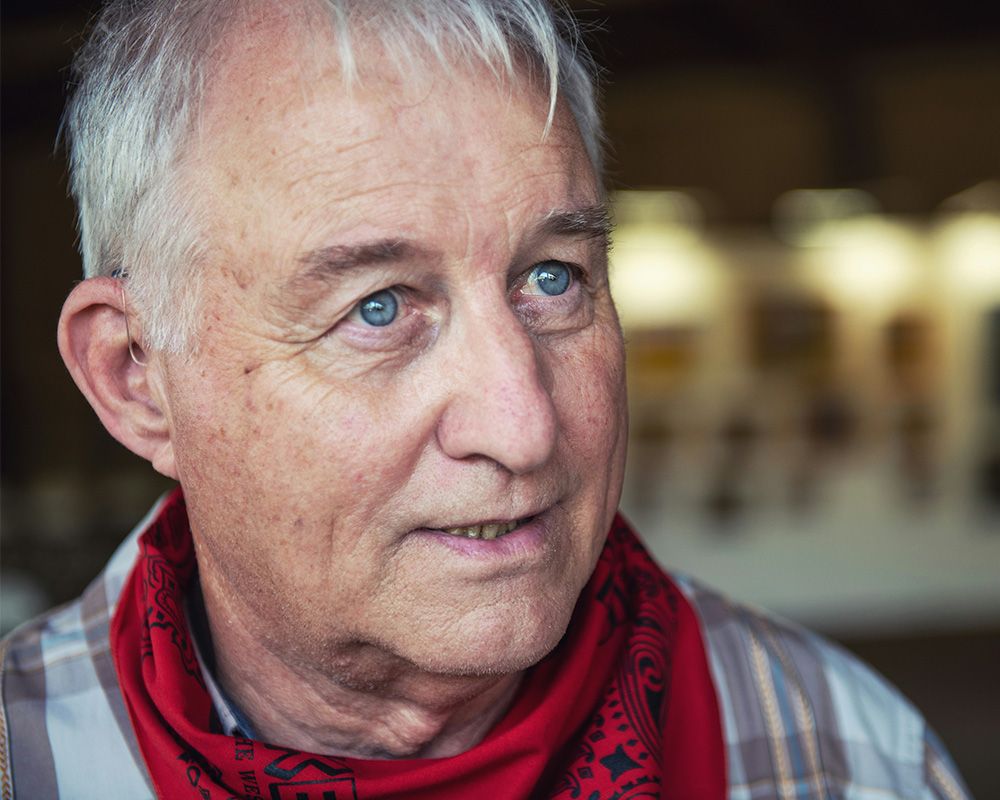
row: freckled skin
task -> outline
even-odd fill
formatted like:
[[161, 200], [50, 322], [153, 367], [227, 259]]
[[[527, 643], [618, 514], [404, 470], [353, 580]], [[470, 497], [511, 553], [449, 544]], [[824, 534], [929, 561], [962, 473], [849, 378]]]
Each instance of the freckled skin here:
[[[161, 370], [177, 473], [186, 492], [213, 635], [222, 646], [239, 634], [241, 648], [258, 646], [310, 683], [404, 687], [411, 696], [440, 697], [425, 687], [459, 686], [468, 696], [509, 697], [519, 672], [542, 658], [561, 638], [581, 589], [590, 576], [619, 497], [624, 462], [625, 418], [622, 339], [606, 280], [606, 255], [594, 242], [537, 240], [528, 235], [550, 211], [600, 203], [601, 194], [573, 120], [561, 104], [548, 137], [543, 139], [548, 97], [526, 86], [503, 87], [487, 72], [452, 71], [407, 84], [371, 68], [350, 94], [330, 64], [314, 75], [287, 58], [277, 45], [233, 54], [209, 94], [200, 146], [189, 161], [211, 203], [214, 263], [205, 266], [205, 299], [212, 316], [194, 356], [156, 355], [154, 368]], [[281, 295], [303, 252], [333, 243], [378, 238], [412, 238], [437, 256], [416, 265], [377, 266], [330, 289], [305, 313]], [[412, 530], [520, 516], [546, 508], [551, 523], [540, 557], [518, 568], [476, 566]], [[404, 287], [406, 336], [367, 329], [349, 313], [363, 297], [389, 287]], [[583, 277], [564, 298], [521, 296], [522, 274], [546, 258], [578, 264]], [[266, 687], [249, 685], [264, 668], [242, 674], [227, 650], [220, 661], [230, 688], [249, 706]], [[269, 705], [295, 704], [284, 694]]]

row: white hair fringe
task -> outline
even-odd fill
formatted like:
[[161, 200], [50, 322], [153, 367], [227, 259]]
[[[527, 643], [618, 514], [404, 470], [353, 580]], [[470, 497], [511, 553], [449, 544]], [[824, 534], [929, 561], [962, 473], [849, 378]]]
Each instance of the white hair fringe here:
[[[131, 303], [140, 320], [144, 348], [174, 352], [190, 350], [200, 314], [200, 273], [207, 251], [199, 203], [191, 187], [178, 180], [186, 139], [196, 128], [211, 58], [235, 20], [259, 0], [112, 0], [103, 7], [73, 64], [74, 89], [62, 123], [70, 154], [70, 189], [77, 203], [79, 242], [86, 277], [125, 274]], [[517, 68], [527, 66], [532, 80], [542, 79], [549, 93], [548, 131], [560, 95], [576, 121], [596, 173], [601, 176], [603, 135], [595, 97], [596, 68], [581, 41], [580, 28], [567, 11], [544, 0], [305, 0], [305, 16], [317, 12], [330, 25], [341, 72], [350, 84], [357, 80], [358, 69], [351, 37], [374, 34], [404, 73], [428, 55], [447, 65], [457, 59], [485, 64], [498, 76], [513, 77]]]

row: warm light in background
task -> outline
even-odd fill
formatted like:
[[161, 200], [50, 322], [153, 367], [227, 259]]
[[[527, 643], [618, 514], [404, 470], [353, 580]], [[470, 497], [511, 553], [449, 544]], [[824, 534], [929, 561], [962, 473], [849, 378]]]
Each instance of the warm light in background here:
[[611, 285], [622, 323], [627, 328], [657, 327], [669, 323], [700, 321], [713, 310], [716, 300], [720, 268], [717, 258], [700, 234], [705, 215], [694, 196], [680, 191], [635, 192], [619, 192], [613, 201], [617, 223], [611, 256]]
[[953, 216], [942, 223], [936, 232], [936, 247], [937, 257], [951, 283], [960, 291], [972, 297], [992, 294], [996, 298], [1000, 298], [1000, 213], [972, 213]]
[[697, 321], [708, 315], [713, 307], [716, 288], [716, 264], [707, 249], [684, 239], [679, 239], [668, 231], [626, 228], [617, 234], [611, 261], [611, 285], [622, 322], [626, 328], [654, 327], [669, 323]]
[[821, 223], [813, 227], [804, 240], [808, 249], [802, 255], [802, 265], [811, 280], [842, 307], [879, 312], [889, 311], [912, 296], [921, 286], [921, 280], [926, 274], [923, 262], [923, 237], [909, 226], [881, 216], [866, 215], [847, 219]]

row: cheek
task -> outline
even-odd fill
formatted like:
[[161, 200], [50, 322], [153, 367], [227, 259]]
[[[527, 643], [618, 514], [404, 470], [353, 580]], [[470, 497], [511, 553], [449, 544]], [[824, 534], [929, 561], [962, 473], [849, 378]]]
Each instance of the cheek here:
[[188, 485], [239, 498], [246, 513], [255, 512], [272, 525], [302, 515], [310, 518], [322, 513], [327, 524], [338, 519], [366, 515], [366, 506], [374, 505], [404, 484], [413, 470], [425, 431], [424, 420], [414, 415], [413, 393], [382, 388], [378, 391], [346, 381], [332, 389], [333, 381], [307, 374], [287, 375], [279, 365], [266, 365], [224, 381], [200, 380], [197, 392], [188, 392], [176, 427], [183, 482]]
[[614, 461], [613, 455], [619, 441], [624, 439], [626, 412], [624, 370], [624, 352], [621, 336], [616, 326], [609, 326], [594, 329], [582, 342], [567, 341], [556, 354], [553, 367], [554, 382], [553, 396], [565, 433], [572, 438], [577, 446]]

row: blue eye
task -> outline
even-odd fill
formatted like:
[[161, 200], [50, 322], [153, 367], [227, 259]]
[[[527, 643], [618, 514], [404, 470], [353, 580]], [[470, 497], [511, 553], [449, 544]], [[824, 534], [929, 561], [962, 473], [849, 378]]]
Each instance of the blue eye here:
[[358, 307], [361, 318], [371, 326], [385, 326], [393, 322], [397, 316], [398, 310], [398, 301], [390, 290], [382, 290], [367, 297], [361, 301]]
[[545, 261], [535, 266], [529, 274], [528, 281], [529, 285], [536, 286], [546, 295], [555, 296], [565, 293], [569, 287], [572, 279], [572, 274], [570, 269], [567, 265], [557, 261]]

